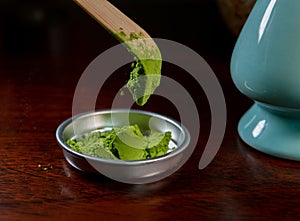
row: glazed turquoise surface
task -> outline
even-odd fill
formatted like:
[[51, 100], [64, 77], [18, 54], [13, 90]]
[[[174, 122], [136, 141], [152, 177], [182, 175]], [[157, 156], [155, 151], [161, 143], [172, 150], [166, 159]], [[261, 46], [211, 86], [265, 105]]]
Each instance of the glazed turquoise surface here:
[[240, 91], [252, 99], [270, 104], [294, 108], [300, 108], [300, 0], [257, 0], [257, 1], [239, 37], [232, 55], [231, 68], [232, 78], [235, 84]]
[[266, 107], [262, 104], [256, 103], [247, 111], [241, 119], [238, 126], [238, 131], [241, 137], [247, 144], [256, 149], [263, 152], [274, 156], [291, 160], [300, 160], [300, 110], [287, 110], [283, 109], [274, 111], [279, 108], [275, 106], [273, 110], [272, 107]]
[[231, 66], [232, 79], [239, 90], [247, 96], [256, 102], [244, 115], [239, 122], [238, 129], [239, 134], [243, 141], [254, 148], [268, 154], [282, 158], [300, 161], [300, 0], [257, 0], [255, 5], [238, 39], [232, 55]]

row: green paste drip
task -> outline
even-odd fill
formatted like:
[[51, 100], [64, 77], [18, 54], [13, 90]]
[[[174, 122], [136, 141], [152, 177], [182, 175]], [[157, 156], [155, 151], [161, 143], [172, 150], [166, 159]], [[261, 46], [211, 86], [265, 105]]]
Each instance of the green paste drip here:
[[157, 46], [151, 39], [147, 39], [143, 37], [142, 33], [137, 34], [135, 33], [131, 33], [130, 36], [127, 36], [121, 28], [120, 31], [115, 37], [125, 44], [131, 54], [132, 53], [134, 56], [135, 61], [132, 65], [132, 70], [130, 73], [130, 77], [128, 81], [126, 86], [131, 93], [135, 101], [138, 105], [143, 106], [148, 100], [160, 83], [162, 62], [162, 59], [160, 51]]

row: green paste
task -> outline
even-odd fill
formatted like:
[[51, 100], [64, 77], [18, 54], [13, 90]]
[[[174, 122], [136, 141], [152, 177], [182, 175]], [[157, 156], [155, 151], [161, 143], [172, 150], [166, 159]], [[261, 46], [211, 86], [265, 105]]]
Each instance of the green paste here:
[[130, 77], [128, 81], [126, 86], [131, 93], [135, 101], [138, 105], [143, 106], [154, 92], [160, 83], [162, 62], [162, 59], [160, 51], [157, 46], [152, 39], [145, 38], [142, 34], [131, 33], [130, 36], [127, 36], [121, 28], [120, 31], [115, 37], [125, 44], [128, 49], [134, 56], [135, 61], [132, 65], [132, 70], [130, 73]]
[[134, 160], [142, 160], [157, 157], [166, 154], [169, 149], [169, 143], [171, 139], [171, 132], [159, 133], [161, 132], [153, 132], [148, 135], [144, 135], [141, 131], [138, 125], [132, 125], [128, 126], [124, 126], [119, 128], [115, 128], [110, 131], [104, 132], [97, 131], [89, 134], [78, 140], [67, 140], [67, 144], [71, 147], [72, 150], [88, 155], [109, 159]]

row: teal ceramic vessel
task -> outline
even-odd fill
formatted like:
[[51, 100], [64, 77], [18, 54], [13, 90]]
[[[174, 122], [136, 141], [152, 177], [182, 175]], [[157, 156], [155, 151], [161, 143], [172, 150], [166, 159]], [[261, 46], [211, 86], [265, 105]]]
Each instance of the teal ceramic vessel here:
[[300, 160], [300, 0], [257, 0], [239, 36], [232, 55], [231, 64], [231, 76], [237, 88], [245, 95], [254, 100], [254, 104], [244, 115], [241, 119], [238, 126], [238, 131], [241, 138], [248, 144], [256, 149], [275, 156], [287, 159], [296, 160]]

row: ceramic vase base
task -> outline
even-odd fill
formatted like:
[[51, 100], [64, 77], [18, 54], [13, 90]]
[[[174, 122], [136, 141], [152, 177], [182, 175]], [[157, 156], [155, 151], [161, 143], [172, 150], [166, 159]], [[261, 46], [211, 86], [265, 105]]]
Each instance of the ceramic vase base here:
[[250, 146], [257, 150], [261, 151], [267, 154], [281, 158], [292, 160], [300, 161], [300, 110], [294, 110], [277, 107], [272, 108], [271, 106], [266, 107], [256, 102], [241, 118], [238, 125], [238, 132], [242, 140]]

